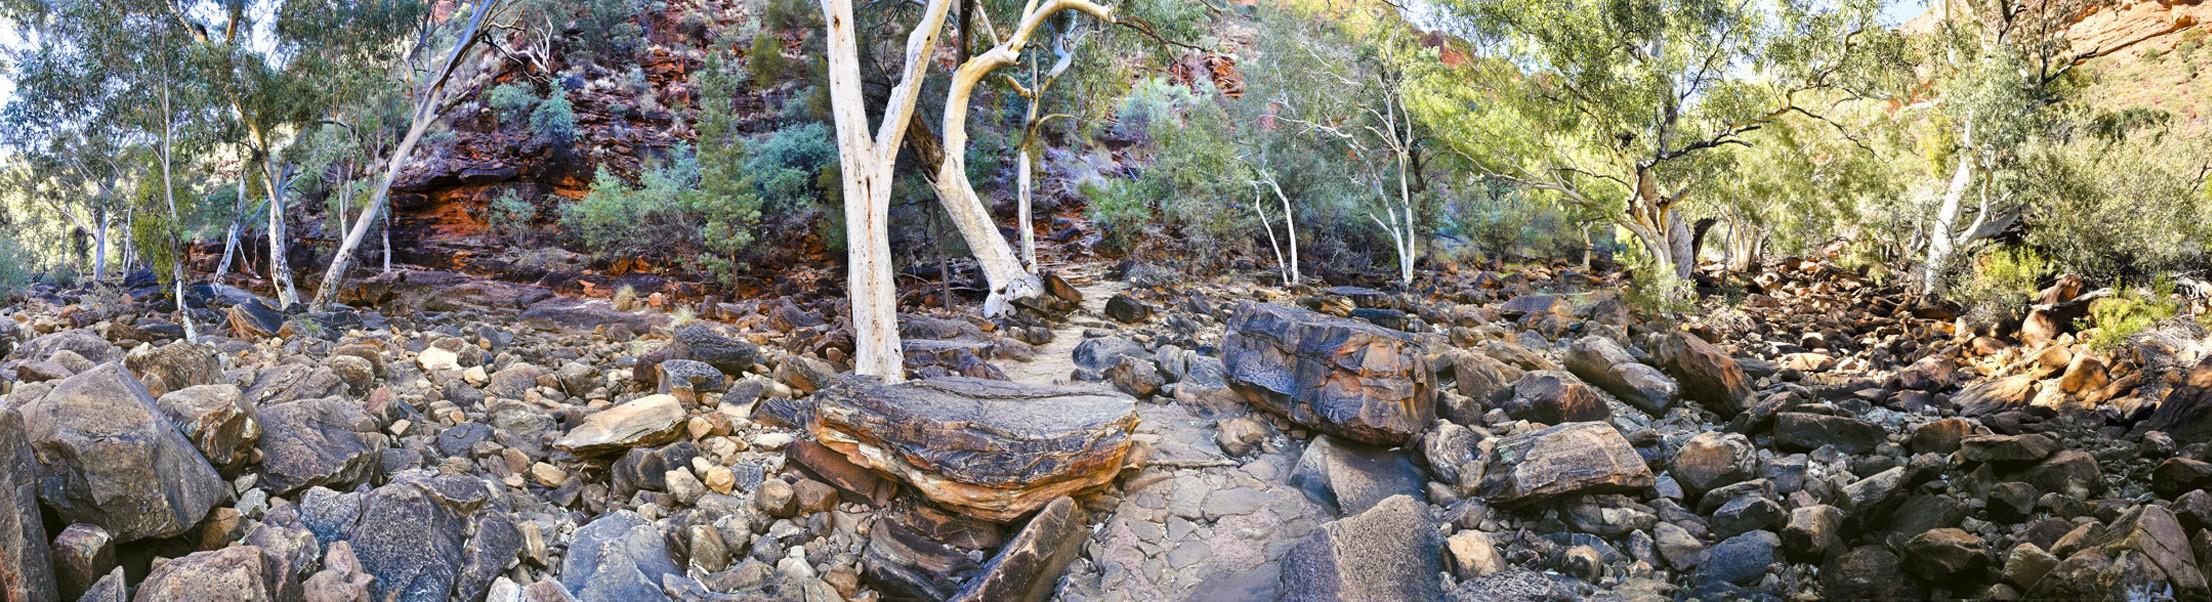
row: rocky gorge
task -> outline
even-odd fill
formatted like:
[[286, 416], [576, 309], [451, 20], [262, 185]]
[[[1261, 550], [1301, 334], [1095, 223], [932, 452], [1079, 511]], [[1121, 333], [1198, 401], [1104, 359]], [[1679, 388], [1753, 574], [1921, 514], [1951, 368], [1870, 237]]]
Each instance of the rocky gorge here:
[[1739, 304], [1683, 322], [1644, 317], [1612, 294], [1620, 276], [1555, 265], [1441, 275], [1422, 289], [1143, 286], [1072, 273], [1025, 326], [947, 315], [902, 315], [910, 381], [892, 386], [842, 375], [850, 337], [834, 303], [724, 302], [692, 317], [487, 285], [431, 296], [397, 287], [351, 310], [286, 313], [238, 289], [204, 288], [188, 304], [214, 328], [194, 342], [143, 303], [58, 290], [5, 313], [0, 461], [0, 600], [994, 600], [2197, 599], [2212, 597], [2201, 562], [2212, 558], [2212, 334], [2185, 316], [2106, 349], [2089, 345], [2073, 320], [2102, 293], [2062, 279], [2022, 324], [1999, 334], [1960, 328], [1952, 310], [1815, 259], [1770, 263]]

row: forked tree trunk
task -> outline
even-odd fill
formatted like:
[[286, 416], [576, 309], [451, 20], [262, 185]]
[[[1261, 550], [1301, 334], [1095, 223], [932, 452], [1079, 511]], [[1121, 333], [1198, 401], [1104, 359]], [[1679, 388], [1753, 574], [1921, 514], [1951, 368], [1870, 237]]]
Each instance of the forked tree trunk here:
[[820, 0], [825, 18], [828, 84], [840, 158], [848, 250], [848, 291], [851, 297], [855, 348], [853, 372], [892, 383], [904, 380], [903, 359], [897, 327], [896, 288], [889, 249], [888, 212], [897, 152], [913, 113], [922, 74], [945, 20], [951, 0], [929, 0], [915, 29], [908, 34], [901, 80], [892, 90], [876, 134], [869, 135], [851, 0]]
[[955, 73], [944, 106], [943, 143], [946, 150], [933, 186], [979, 263], [991, 288], [983, 309], [986, 316], [1000, 316], [1012, 310], [1012, 300], [1036, 296], [1044, 291], [1040, 279], [1027, 271], [999, 232], [986, 206], [982, 203], [965, 171], [965, 157], [968, 139], [966, 123], [969, 102], [975, 87], [992, 71], [1015, 64], [1031, 36], [1049, 18], [1063, 10], [1077, 10], [1111, 22], [1111, 11], [1088, 0], [1047, 0], [1041, 5], [1033, 0], [1009, 39], [961, 64]]
[[212, 278], [212, 282], [221, 283], [226, 276], [238, 247], [245, 204], [245, 198], [248, 188], [245, 168], [242, 167], [234, 201], [231, 223], [226, 232], [224, 251]]
[[[1954, 237], [1964, 196], [1968, 193], [1975, 178], [1975, 164], [1971, 150], [1963, 148], [1958, 153], [1958, 162], [1952, 179], [1945, 192], [1933, 224], [1928, 234], [1929, 243], [1922, 276], [1922, 289], [1931, 294], [1941, 294], [1945, 287], [1944, 275], [1949, 269], [1958, 244]], [[1968, 141], [1972, 135], [1972, 127], [1970, 123], [1966, 129]]]

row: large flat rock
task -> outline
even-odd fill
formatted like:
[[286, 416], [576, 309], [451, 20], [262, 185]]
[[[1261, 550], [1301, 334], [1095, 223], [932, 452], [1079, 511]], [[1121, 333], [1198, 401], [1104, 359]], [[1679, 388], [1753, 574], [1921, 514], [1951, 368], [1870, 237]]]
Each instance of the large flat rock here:
[[817, 440], [855, 463], [905, 480], [936, 502], [967, 514], [999, 522], [1010, 521], [1055, 499], [1105, 485], [1127, 464], [1133, 443], [1131, 436], [1138, 423], [1134, 398], [1102, 388], [1034, 385], [961, 377], [944, 377], [889, 385], [862, 378], [847, 378], [815, 395], [817, 418], [813, 427]]
[[1359, 442], [1393, 446], [1405, 443], [1435, 420], [1436, 408], [1435, 377], [1413, 337], [1362, 321], [1338, 318], [1295, 308], [1247, 301], [1240, 304], [1230, 321], [1221, 352], [1229, 386], [1254, 405], [1321, 431]]

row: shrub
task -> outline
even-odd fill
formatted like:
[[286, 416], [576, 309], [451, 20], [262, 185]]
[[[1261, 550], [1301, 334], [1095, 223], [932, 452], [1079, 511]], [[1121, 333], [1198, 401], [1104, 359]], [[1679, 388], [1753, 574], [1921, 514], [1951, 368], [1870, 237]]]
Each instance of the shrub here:
[[2163, 280], [2146, 290], [2123, 290], [2118, 294], [2094, 301], [2090, 307], [2090, 316], [2076, 326], [2087, 329], [2090, 345], [2097, 350], [2109, 350], [2117, 348], [2133, 335], [2178, 314], [2181, 306], [2173, 297], [2174, 286], [2170, 280]]
[[529, 202], [523, 199], [519, 193], [512, 188], [504, 191], [489, 204], [487, 215], [488, 232], [494, 239], [511, 243], [520, 243], [527, 237], [531, 224], [537, 216], [537, 208]]
[[35, 263], [32, 254], [12, 236], [0, 235], [0, 303], [10, 300], [26, 291], [35, 278], [31, 266]]
[[1150, 237], [1149, 224], [1154, 214], [1149, 202], [1136, 192], [1136, 184], [1127, 180], [1115, 179], [1101, 183], [1089, 180], [1079, 186], [1079, 194], [1087, 200], [1087, 215], [1102, 235], [1102, 242], [1109, 248], [1124, 251], [1135, 251], [1131, 243]]
[[576, 23], [580, 31], [581, 48], [579, 54], [604, 66], [615, 66], [617, 61], [628, 60], [639, 48], [645, 30], [632, 18], [645, 12], [637, 0], [585, 0], [583, 10]]
[[1964, 306], [1969, 325], [1979, 328], [1987, 328], [2002, 323], [2016, 321], [2021, 315], [2026, 302], [2036, 294], [2042, 281], [2054, 272], [2053, 264], [2045, 255], [2027, 247], [1998, 247], [1978, 256], [1970, 276], [1952, 288], [1950, 297]]
[[485, 104], [496, 112], [504, 125], [525, 125], [532, 114], [532, 110], [540, 103], [540, 99], [533, 93], [527, 85], [519, 82], [508, 82], [496, 86], [485, 94]]
[[752, 149], [744, 164], [754, 182], [766, 211], [778, 213], [791, 213], [813, 205], [838, 186], [838, 151], [833, 142], [830, 127], [821, 123], [805, 123], [776, 131]]
[[537, 135], [545, 136], [555, 144], [565, 144], [573, 140], [576, 132], [576, 122], [572, 107], [564, 88], [556, 88], [554, 94], [536, 105], [535, 109], [531, 111], [529, 121], [532, 131]]
[[592, 189], [585, 197], [565, 206], [560, 220], [563, 229], [596, 255], [631, 254], [666, 257], [698, 248], [697, 220], [687, 209], [679, 195], [697, 185], [698, 164], [685, 153], [677, 162], [645, 172], [638, 185], [632, 186], [602, 166], [595, 177]]
[[2154, 118], [2120, 116], [2105, 120], [2134, 122], [2098, 127], [2100, 140], [2085, 140], [2037, 150], [2023, 169], [2029, 194], [2036, 201], [2027, 215], [2035, 227], [2029, 230], [2026, 242], [2047, 252], [2058, 269], [2097, 280], [2140, 283], [2158, 275], [2200, 264], [2212, 239], [2212, 226], [2204, 218], [2208, 200], [2197, 184], [2197, 157], [2183, 144], [2158, 143], [2153, 131], [2128, 135], [2127, 130], [2157, 126]]
[[634, 311], [640, 308], [639, 296], [635, 288], [629, 285], [621, 285], [613, 296], [612, 303], [617, 311]]

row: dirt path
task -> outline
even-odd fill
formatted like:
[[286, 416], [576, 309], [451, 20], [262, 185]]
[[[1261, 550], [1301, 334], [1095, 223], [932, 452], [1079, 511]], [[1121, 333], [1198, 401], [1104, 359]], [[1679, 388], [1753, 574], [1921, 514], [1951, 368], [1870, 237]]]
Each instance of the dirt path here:
[[1025, 362], [999, 360], [998, 365], [1011, 381], [1031, 383], [1066, 383], [1073, 369], [1072, 352], [1084, 339], [1084, 329], [1104, 326], [1103, 309], [1109, 297], [1126, 289], [1126, 284], [1105, 278], [1107, 267], [1096, 262], [1073, 262], [1055, 261], [1047, 257], [1040, 266], [1045, 270], [1058, 273], [1083, 295], [1082, 308], [1056, 327], [1051, 342], [1037, 349], [1033, 360]]

